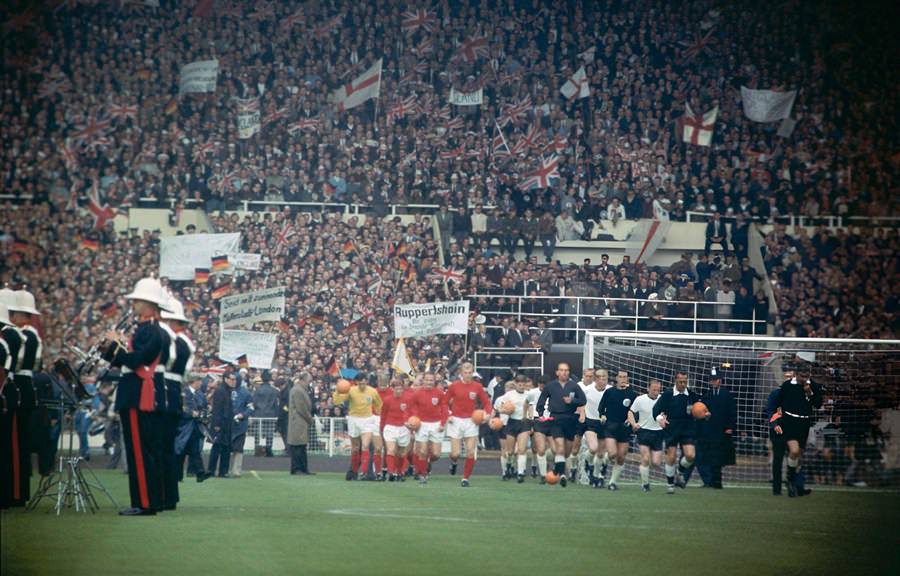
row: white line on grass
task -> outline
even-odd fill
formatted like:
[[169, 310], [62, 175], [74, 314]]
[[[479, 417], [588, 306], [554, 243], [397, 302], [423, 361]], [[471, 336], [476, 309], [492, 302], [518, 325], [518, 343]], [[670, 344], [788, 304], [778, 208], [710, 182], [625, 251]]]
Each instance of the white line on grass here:
[[255, 479], [260, 480], [261, 478], [259, 474], [254, 470], [250, 470], [250, 473]]

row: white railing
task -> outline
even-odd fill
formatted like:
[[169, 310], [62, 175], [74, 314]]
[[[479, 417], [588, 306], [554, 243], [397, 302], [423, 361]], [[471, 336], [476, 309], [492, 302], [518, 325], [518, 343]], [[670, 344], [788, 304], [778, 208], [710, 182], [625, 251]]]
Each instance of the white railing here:
[[[750, 319], [719, 317], [718, 306], [734, 306], [734, 303], [725, 303], [689, 300], [652, 300], [631, 298], [536, 296], [476, 294], [467, 297], [471, 300], [470, 307], [485, 315], [512, 317], [518, 322], [525, 320], [534, 329], [538, 320], [546, 320], [546, 329], [552, 332], [575, 333], [574, 342], [582, 342], [582, 333], [589, 330], [601, 330], [638, 333], [648, 330], [647, 324], [653, 325], [652, 331], [693, 334], [710, 333], [737, 333], [754, 334], [754, 326], [759, 334], [765, 334], [766, 322], [762, 317], [757, 321], [755, 306]], [[692, 312], [688, 315], [679, 316], [667, 314], [669, 306], [690, 305]], [[531, 312], [522, 310], [524, 305], [546, 302], [550, 312], [541, 311]], [[492, 336], [502, 327], [498, 324], [487, 324]], [[489, 302], [503, 300], [508, 302], [491, 307]], [[654, 309], [660, 313], [651, 317], [647, 312]], [[585, 310], [601, 309], [599, 314]], [[690, 326], [690, 330], [680, 329], [686, 326]], [[574, 302], [574, 312], [570, 308]], [[486, 305], [478, 300], [487, 301]], [[621, 313], [625, 308], [628, 313]]]

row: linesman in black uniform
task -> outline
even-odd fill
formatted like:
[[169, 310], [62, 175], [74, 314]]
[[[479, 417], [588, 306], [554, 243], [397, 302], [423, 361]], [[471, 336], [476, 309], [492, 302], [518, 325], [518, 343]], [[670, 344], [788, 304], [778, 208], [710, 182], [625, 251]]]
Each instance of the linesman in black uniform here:
[[556, 373], [557, 379], [550, 382], [545, 385], [538, 399], [536, 413], [541, 415], [549, 400], [550, 424], [549, 432], [552, 438], [554, 450], [554, 471], [560, 478], [560, 483], [564, 488], [567, 483], [565, 467], [566, 460], [571, 454], [572, 446], [578, 426], [578, 419], [577, 408], [584, 405], [586, 401], [584, 393], [581, 388], [570, 376], [570, 367], [568, 363], [562, 362], [557, 365]]
[[[653, 414], [664, 430], [664, 439], [666, 447], [666, 457], [665, 472], [667, 479], [667, 493], [673, 494], [676, 485], [682, 488], [686, 486], [696, 455], [696, 425], [691, 413], [692, 405], [700, 399], [688, 386], [688, 374], [680, 369], [676, 374], [674, 386], [664, 391], [654, 407]], [[677, 462], [677, 449], [680, 445], [683, 457]], [[681, 478], [676, 477], [680, 471]]]
[[123, 368], [117, 391], [115, 408], [121, 418], [128, 467], [131, 508], [120, 511], [120, 515], [131, 516], [155, 515], [160, 506], [160, 463], [156, 460], [157, 453], [152, 446], [155, 402], [154, 374], [161, 357], [162, 339], [158, 321], [160, 310], [168, 302], [160, 282], [153, 278], [144, 278], [137, 283], [134, 291], [125, 297], [131, 300], [138, 323], [129, 347], [123, 346], [124, 335], [111, 331], [106, 334], [106, 339], [109, 343], [103, 356], [114, 366]]
[[785, 369], [786, 380], [782, 383], [775, 405], [781, 415], [780, 426], [775, 426], [775, 432], [781, 434], [787, 448], [787, 485], [789, 497], [795, 497], [802, 488], [798, 486], [797, 477], [803, 450], [806, 444], [814, 410], [822, 405], [822, 394], [821, 387], [810, 379], [798, 377], [797, 372], [792, 366]]
[[40, 371], [42, 366], [42, 340], [37, 330], [33, 325], [34, 317], [41, 315], [35, 307], [34, 295], [25, 290], [19, 290], [14, 293], [15, 305], [8, 305], [11, 320], [18, 328], [23, 339], [21, 357], [16, 371], [15, 378], [19, 398], [16, 419], [16, 425], [19, 444], [18, 454], [19, 458], [19, 478], [20, 498], [14, 505], [25, 505], [30, 498], [30, 487], [32, 468], [32, 417], [38, 405], [37, 394], [33, 381], [35, 372]]
[[22, 352], [22, 336], [9, 318], [7, 304], [12, 290], [0, 290], [0, 509], [6, 509], [21, 501], [21, 489], [19, 485], [19, 471], [18, 458], [13, 458], [18, 451], [18, 435], [13, 433], [16, 428], [16, 418], [18, 402], [18, 394], [14, 379], [14, 375]]
[[607, 453], [614, 455], [613, 469], [608, 489], [613, 492], [617, 490], [617, 481], [623, 469], [629, 447], [633, 426], [629, 424], [628, 417], [631, 407], [638, 395], [629, 385], [628, 371], [618, 370], [616, 378], [616, 386], [605, 391], [598, 406], [598, 411], [601, 423], [605, 425], [604, 439]]

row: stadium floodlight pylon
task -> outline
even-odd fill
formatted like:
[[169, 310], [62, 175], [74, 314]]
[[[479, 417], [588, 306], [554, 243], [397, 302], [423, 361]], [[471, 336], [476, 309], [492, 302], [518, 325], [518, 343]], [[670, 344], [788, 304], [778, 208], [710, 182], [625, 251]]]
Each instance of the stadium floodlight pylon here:
[[[811, 473], [829, 462], [821, 457], [825, 450], [842, 454], [854, 453], [860, 442], [879, 435], [875, 429], [891, 420], [900, 423], [900, 340], [826, 339], [731, 335], [699, 335], [586, 331], [584, 347], [584, 367], [608, 369], [613, 384], [617, 370], [627, 370], [632, 385], [640, 393], [645, 393], [649, 378], [659, 378], [664, 389], [671, 387], [677, 370], [687, 371], [690, 386], [701, 395], [708, 390], [709, 368], [716, 367], [723, 376], [723, 385], [735, 393], [737, 404], [737, 428], [734, 435], [737, 451], [737, 465], [726, 469], [726, 482], [768, 482], [770, 478], [767, 407], [768, 395], [782, 383], [785, 366], [796, 366], [802, 378], [811, 378], [823, 387], [824, 402], [814, 419], [807, 447], [807, 464]], [[868, 478], [882, 478], [885, 483], [897, 482], [897, 474], [890, 474], [888, 468], [900, 466], [900, 435], [888, 438], [881, 435], [877, 448], [881, 458], [868, 473]], [[846, 477], [853, 463], [844, 461], [833, 465], [843, 467], [838, 471], [848, 482], [855, 479]]]

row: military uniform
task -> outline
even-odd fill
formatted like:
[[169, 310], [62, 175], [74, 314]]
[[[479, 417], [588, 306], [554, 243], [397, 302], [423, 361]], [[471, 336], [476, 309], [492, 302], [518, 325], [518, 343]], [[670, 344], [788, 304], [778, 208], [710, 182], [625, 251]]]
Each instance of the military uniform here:
[[11, 325], [4, 325], [0, 334], [0, 359], [2, 363], [3, 373], [0, 379], [0, 508], [7, 508], [21, 501], [21, 492], [18, 455], [19, 449], [17, 426], [18, 391], [15, 381], [15, 374], [23, 349], [23, 338], [18, 329]]
[[159, 363], [162, 344], [161, 331], [154, 319], [143, 319], [138, 325], [131, 340], [130, 352], [119, 347], [115, 348], [110, 359], [112, 365], [122, 367], [122, 372], [116, 395], [115, 408], [120, 417], [123, 433], [128, 468], [130, 493], [132, 509], [148, 514], [156, 511], [160, 505], [159, 469], [158, 452], [153, 445], [155, 420], [154, 416], [155, 402], [154, 372]]
[[704, 395], [701, 401], [706, 405], [710, 413], [710, 418], [698, 422], [698, 447], [697, 464], [701, 466], [708, 466], [711, 474], [710, 483], [714, 488], [722, 488], [722, 466], [735, 465], [735, 454], [732, 434], [736, 426], [736, 400], [731, 391], [720, 386], [719, 388], [710, 388]]
[[20, 446], [19, 451], [20, 464], [19, 469], [22, 494], [22, 505], [30, 499], [30, 486], [32, 470], [32, 437], [37, 428], [42, 433], [47, 433], [46, 427], [39, 421], [31, 421], [43, 416], [36, 412], [38, 405], [37, 393], [34, 384], [34, 374], [42, 369], [42, 341], [36, 329], [30, 325], [19, 328], [24, 338], [22, 359], [16, 371], [16, 381], [19, 397], [18, 415], [16, 419]]

